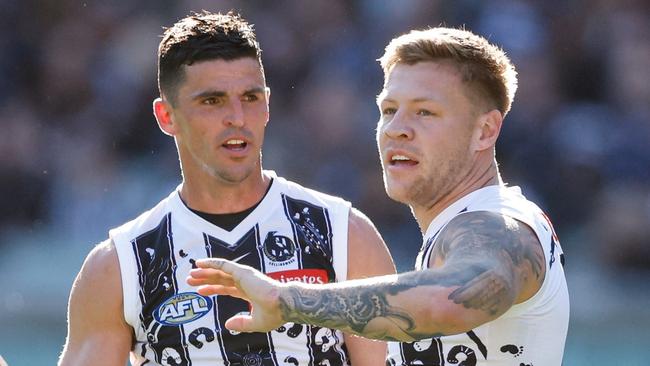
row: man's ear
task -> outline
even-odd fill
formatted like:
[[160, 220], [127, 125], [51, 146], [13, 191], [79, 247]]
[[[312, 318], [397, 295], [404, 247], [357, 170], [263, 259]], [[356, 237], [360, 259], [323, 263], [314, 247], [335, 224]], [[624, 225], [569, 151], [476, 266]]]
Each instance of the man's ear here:
[[170, 136], [174, 136], [177, 132], [177, 127], [173, 120], [172, 115], [172, 108], [169, 102], [166, 101], [161, 98], [156, 98], [153, 102], [153, 112], [158, 124], [158, 125], [162, 132]]
[[269, 111], [271, 90], [269, 87], [265, 87], [266, 106], [266, 118], [265, 127], [268, 123], [270, 118], [270, 115]]
[[494, 147], [497, 139], [499, 135], [503, 120], [503, 116], [499, 110], [494, 109], [483, 114], [478, 117], [478, 123], [474, 141], [475, 143], [475, 151], [482, 151]]

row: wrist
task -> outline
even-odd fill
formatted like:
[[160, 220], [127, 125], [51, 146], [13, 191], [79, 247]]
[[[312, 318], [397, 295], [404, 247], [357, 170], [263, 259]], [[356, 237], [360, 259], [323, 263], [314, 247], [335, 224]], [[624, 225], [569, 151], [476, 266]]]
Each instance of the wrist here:
[[298, 299], [300, 291], [300, 283], [296, 282], [291, 282], [289, 283], [281, 283], [277, 288], [277, 302], [283, 322], [299, 322], [298, 312], [296, 308], [297, 299]]

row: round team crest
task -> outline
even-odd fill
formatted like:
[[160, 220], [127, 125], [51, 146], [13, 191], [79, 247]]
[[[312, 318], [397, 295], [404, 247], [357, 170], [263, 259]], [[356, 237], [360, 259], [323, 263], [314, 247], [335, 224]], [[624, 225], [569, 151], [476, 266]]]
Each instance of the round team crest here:
[[273, 261], [279, 262], [283, 262], [292, 259], [295, 253], [296, 248], [295, 245], [291, 239], [285, 236], [280, 235], [276, 235], [276, 231], [270, 231], [267, 235], [263, 245], [263, 249], [266, 256]]

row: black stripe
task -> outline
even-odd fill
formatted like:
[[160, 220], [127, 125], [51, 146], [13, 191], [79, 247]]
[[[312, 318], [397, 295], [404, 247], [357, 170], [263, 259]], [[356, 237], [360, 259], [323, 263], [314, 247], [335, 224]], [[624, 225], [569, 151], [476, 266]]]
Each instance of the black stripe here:
[[[328, 208], [315, 205], [307, 201], [293, 198], [283, 194], [283, 202], [286, 215], [292, 225], [295, 241], [299, 248], [302, 255], [300, 263], [302, 269], [323, 269], [327, 271], [328, 280], [332, 282], [337, 280], [332, 261], [332, 241], [333, 237]], [[310, 359], [310, 364], [318, 364], [327, 359], [331, 366], [338, 366], [346, 364], [347, 355], [341, 352], [340, 347], [341, 342], [336, 338], [334, 330], [319, 327], [307, 326], [306, 333]], [[325, 344], [325, 351], [322, 350]]]
[[[293, 235], [293, 240], [296, 245], [299, 245], [298, 237], [298, 233], [296, 225], [292, 219], [290, 214], [286, 195], [282, 194], [282, 198], [283, 208], [286, 216], [288, 220], [291, 224]], [[303, 263], [302, 256], [303, 250], [297, 250], [297, 255], [298, 265], [299, 269], [303, 269]], [[300, 247], [296, 248], [300, 249]]]
[[488, 352], [487, 348], [477, 335], [475, 333], [472, 329], [471, 331], [470, 331], [466, 333], [470, 339], [474, 342], [485, 359], [487, 359]]
[[[139, 274], [140, 296], [142, 307], [140, 318], [146, 333], [150, 348], [154, 351], [156, 361], [160, 363], [171, 357], [176, 365], [189, 366], [191, 365], [187, 352], [184, 331], [182, 325], [162, 325], [155, 320], [154, 314], [165, 301], [177, 293], [178, 285], [175, 276], [175, 269], [176, 265], [174, 253], [171, 223], [171, 213], [167, 213], [157, 227], [137, 237], [132, 243], [137, 258]], [[170, 350], [176, 354], [169, 354]]]
[[328, 277], [329, 281], [335, 281], [335, 273], [332, 264], [332, 253], [331, 246], [332, 234], [328, 224], [329, 218], [329, 214], [326, 208], [314, 205], [309, 202], [292, 198], [283, 194], [286, 214], [294, 229], [296, 237], [296, 244], [300, 247], [302, 254], [302, 263], [304, 268], [314, 268], [325, 269], [328, 273]]
[[[217, 325], [218, 335], [222, 357], [226, 365], [241, 366], [252, 364], [263, 366], [278, 366], [267, 333], [247, 333], [233, 334], [225, 328], [224, 324], [226, 320], [240, 312], [249, 311], [249, 303], [238, 298], [227, 296], [218, 296], [214, 298], [215, 318]], [[210, 257], [218, 257], [233, 260], [238, 259], [237, 262], [261, 270], [263, 265], [263, 259], [258, 248], [260, 243], [258, 226], [256, 225], [235, 243], [228, 243], [204, 233], [207, 252]]]
[[[144, 283], [144, 273], [142, 269], [142, 265], [137, 247], [137, 238], [131, 241], [132, 251], [133, 249], [137, 269], [138, 279], [138, 283], [140, 284]], [[138, 291], [138, 296], [142, 305], [145, 303], [145, 299], [144, 292], [142, 286], [139, 286]], [[142, 329], [146, 334], [147, 328], [145, 325], [145, 319], [141, 311], [139, 315], [140, 325]], [[148, 342], [143, 342], [142, 347], [141, 353], [141, 357], [146, 357], [146, 349], [149, 344]], [[154, 352], [155, 357], [157, 362], [160, 362], [156, 353]]]
[[[172, 279], [174, 287], [174, 293], [178, 293], [179, 288], [178, 283], [176, 276], [177, 269], [178, 267], [175, 254], [173, 233], [172, 226], [171, 213], [169, 213], [169, 218], [167, 222], [167, 234], [168, 238], [170, 259], [172, 263], [172, 273], [173, 271]], [[181, 348], [188, 363], [188, 366], [192, 365], [191, 359], [189, 355], [189, 349], [186, 336], [184, 327], [183, 325], [179, 325], [182, 341], [182, 346]]]
[[441, 339], [439, 338], [434, 338], [434, 342], [436, 343], [438, 352], [438, 356], [440, 360], [440, 365], [443, 366], [445, 365], [445, 360], [443, 348], [443, 343]]
[[[224, 364], [224, 366], [229, 366], [230, 362], [227, 360], [225, 348], [224, 350], [223, 345], [223, 339], [221, 335], [222, 326], [219, 322], [219, 315], [218, 308], [216, 300], [216, 296], [212, 296], [213, 304], [214, 304], [213, 309], [214, 322], [215, 322], [217, 329], [216, 337], [218, 338], [219, 347]], [[210, 244], [209, 236], [207, 234], [203, 233], [204, 242], [206, 251], [207, 257], [214, 257], [212, 251], [212, 247]]]

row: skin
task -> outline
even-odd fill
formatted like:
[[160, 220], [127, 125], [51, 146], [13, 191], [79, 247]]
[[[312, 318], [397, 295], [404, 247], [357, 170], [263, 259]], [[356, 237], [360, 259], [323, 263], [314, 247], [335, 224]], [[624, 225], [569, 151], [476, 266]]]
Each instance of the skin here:
[[90, 364], [100, 366], [125, 365], [133, 342], [133, 330], [124, 320], [122, 289], [118, 258], [112, 242], [106, 241], [97, 246], [90, 252], [74, 282], [70, 296], [68, 308], [68, 336], [59, 362], [61, 366]]
[[[510, 217], [490, 212], [469, 212], [456, 217], [439, 233], [427, 270], [321, 286], [310, 286], [299, 284], [281, 284], [261, 276], [250, 268], [219, 259], [200, 260], [190, 276], [202, 281], [187, 280], [191, 283], [203, 285], [197, 290], [203, 294], [222, 294], [240, 297], [251, 302], [253, 310], [250, 316], [235, 316], [225, 324], [230, 329], [244, 331], [272, 329], [286, 320], [332, 327], [373, 339], [411, 341], [428, 337], [463, 333], [497, 318], [513, 306], [530, 298], [539, 290], [545, 275], [544, 255], [537, 237], [530, 227]], [[477, 101], [469, 86], [463, 83], [454, 65], [447, 61], [417, 63], [413, 65], [399, 64], [389, 71], [383, 90], [378, 99], [381, 115], [377, 131], [377, 138], [387, 192], [391, 198], [408, 204], [423, 232], [440, 212], [463, 196], [480, 188], [501, 183], [494, 156], [494, 146], [502, 124], [502, 114], [485, 102]], [[407, 160], [394, 161], [394, 156], [404, 156]]]
[[[271, 179], [263, 175], [261, 167], [261, 152], [265, 128], [269, 120], [269, 102], [270, 92], [266, 85], [264, 75], [258, 61], [252, 58], [243, 58], [231, 61], [217, 60], [196, 63], [185, 67], [186, 78], [179, 88], [173, 104], [164, 97], [154, 101], [154, 112], [160, 128], [164, 133], [174, 137], [183, 174], [182, 198], [190, 207], [204, 212], [217, 213], [240, 212], [257, 203], [263, 196]], [[237, 150], [223, 147], [228, 140], [244, 140], [247, 147]]]
[[[371, 221], [361, 212], [353, 208], [350, 212], [348, 226], [348, 260], [347, 279], [363, 279], [383, 275], [396, 273], [396, 269], [388, 249], [379, 233]], [[386, 352], [386, 343], [359, 337], [348, 331], [344, 335], [352, 366], [363, 365], [370, 366], [384, 364]]]
[[[185, 67], [186, 76], [172, 103], [164, 97], [154, 100], [154, 112], [160, 128], [164, 133], [174, 137], [183, 174], [181, 196], [188, 206], [200, 211], [214, 213], [226, 213], [243, 211], [261, 200], [271, 179], [263, 174], [261, 164], [261, 152], [265, 128], [269, 119], [269, 93], [262, 70], [256, 59], [243, 58], [231, 61], [217, 60], [205, 61]], [[133, 328], [124, 320], [122, 286], [118, 258], [114, 243], [108, 240], [94, 248], [86, 259], [73, 285], [69, 301], [68, 322], [68, 336], [58, 365], [110, 365], [123, 366], [126, 362], [134, 340]], [[353, 279], [395, 273], [395, 268], [385, 243], [371, 222], [360, 212], [354, 209], [350, 211], [348, 239], [349, 260], [347, 277]], [[383, 364], [386, 347], [385, 342], [377, 342], [347, 334], [345, 338], [353, 365], [364, 366]], [[244, 140], [246, 144], [245, 148], [229, 149], [222, 145], [230, 139]]]
[[[377, 139], [386, 191], [392, 199], [409, 205], [421, 229], [425, 231], [431, 221], [446, 207], [468, 193], [487, 185], [498, 184], [499, 180], [494, 157], [494, 145], [501, 127], [502, 117], [498, 110], [482, 107], [470, 95], [467, 86], [462, 83], [454, 65], [448, 62], [422, 62], [414, 65], [397, 64], [387, 76], [384, 88], [378, 97], [377, 103], [381, 114], [377, 130]], [[390, 161], [396, 155], [403, 155], [410, 159], [408, 163]]]

